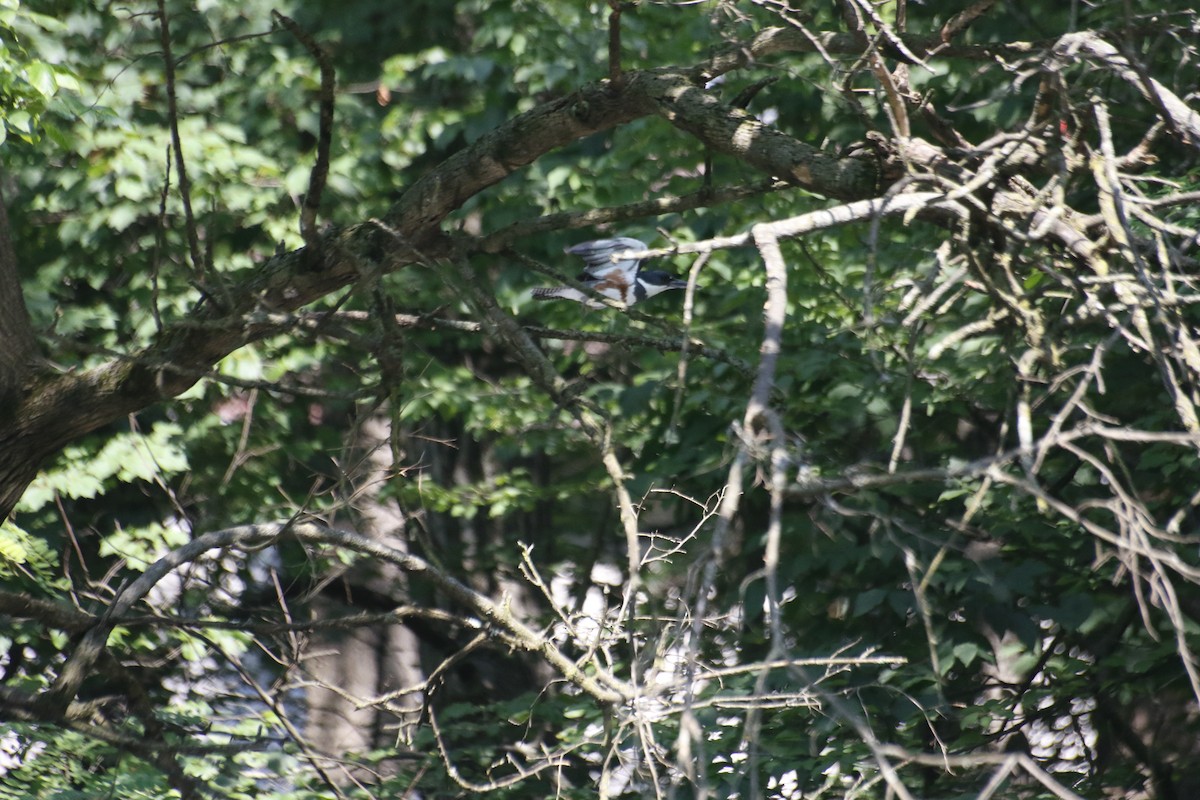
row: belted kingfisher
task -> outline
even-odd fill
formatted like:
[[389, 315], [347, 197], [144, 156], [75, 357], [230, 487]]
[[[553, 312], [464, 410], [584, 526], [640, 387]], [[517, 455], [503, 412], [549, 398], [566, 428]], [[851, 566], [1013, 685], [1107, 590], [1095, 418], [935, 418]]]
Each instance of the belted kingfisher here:
[[[660, 270], [641, 270], [639, 259], [613, 260], [615, 255], [631, 251], [643, 251], [649, 248], [644, 242], [628, 237], [585, 242], [568, 248], [565, 252], [583, 257], [585, 264], [584, 271], [576, 278], [583, 284], [604, 296], [631, 306], [640, 301], [671, 289], [685, 288], [688, 283]], [[531, 295], [535, 299], [568, 299], [582, 303], [591, 308], [604, 308], [605, 304], [584, 292], [571, 287], [534, 288]]]

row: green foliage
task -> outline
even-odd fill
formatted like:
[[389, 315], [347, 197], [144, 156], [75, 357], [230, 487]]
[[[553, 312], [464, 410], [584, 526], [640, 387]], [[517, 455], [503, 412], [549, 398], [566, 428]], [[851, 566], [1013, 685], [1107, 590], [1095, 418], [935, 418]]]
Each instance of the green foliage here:
[[168, 787], [158, 771], [149, 765], [123, 755], [111, 747], [76, 733], [52, 730], [44, 731], [34, 726], [18, 724], [9, 728], [14, 747], [24, 760], [21, 768], [9, 771], [5, 776], [0, 797], [13, 798], [52, 797], [64, 800], [81, 800], [104, 796], [117, 796], [141, 799], [177, 797]]
[[10, 519], [0, 523], [0, 579], [8, 581], [17, 579], [22, 576], [42, 585], [49, 586], [53, 584], [58, 564], [56, 555], [43, 538], [31, 535]]
[[70, 68], [62, 63], [65, 54], [58, 40], [66, 26], [50, 15], [23, 8], [19, 0], [5, 0], [0, 5], [0, 144], [10, 137], [32, 144], [45, 135], [61, 145], [69, 139], [66, 123], [85, 116], [94, 116], [96, 109], [89, 109], [79, 102], [80, 82]]
[[19, 510], [36, 512], [59, 495], [70, 498], [93, 498], [119, 483], [146, 482], [162, 482], [187, 469], [188, 463], [180, 442], [182, 430], [177, 424], [161, 423], [152, 427], [148, 434], [133, 433], [117, 434], [106, 438], [99, 450], [91, 450], [86, 445], [69, 447], [63, 451], [60, 467], [44, 471], [23, 497]]
[[[80, 699], [123, 698], [77, 724], [12, 724], [20, 765], [2, 776], [7, 790], [26, 797], [172, 797], [182, 786], [134, 746], [86, 734], [85, 722], [139, 741], [156, 724], [182, 770], [221, 797], [327, 798], [323, 775], [296, 745], [330, 619], [376, 614], [358, 630], [386, 666], [354, 700], [375, 710], [369, 743], [347, 758], [376, 772], [346, 796], [460, 796], [461, 783], [506, 779], [549, 753], [563, 762], [493, 791], [494, 796], [594, 797], [600, 774], [628, 776], [628, 795], [684, 781], [722, 797], [888, 796], [860, 722], [887, 746], [960, 755], [1023, 750], [1080, 796], [1102, 798], [1194, 778], [1195, 705], [1184, 666], [1196, 648], [1195, 443], [1178, 411], [1195, 397], [1191, 273], [1147, 274], [1145, 266], [1200, 220], [1195, 202], [1156, 206], [1154, 199], [1196, 189], [1194, 154], [1160, 131], [1151, 161], [1122, 165], [1143, 178], [1131, 230], [1158, 244], [1100, 277], [1028, 218], [999, 235], [982, 200], [963, 231], [924, 219], [882, 218], [785, 241], [787, 312], [771, 403], [786, 434], [773, 621], [764, 566], [771, 542], [770, 445], [743, 421], [763, 338], [764, 268], [753, 247], [715, 251], [700, 270], [687, 333], [722, 358], [676, 348], [684, 320], [678, 292], [639, 305], [651, 318], [529, 300], [528, 289], [552, 280], [478, 239], [549, 213], [595, 211], [763, 179], [746, 161], [711, 151], [661, 116], [646, 116], [551, 151], [460, 205], [442, 227], [464, 255], [369, 275], [286, 318], [265, 305], [239, 324], [254, 334], [187, 391], [62, 448], [0, 529], [0, 590], [59, 603], [65, 613], [97, 615], [157, 560], [209, 530], [311, 515], [394, 542], [503, 606], [593, 678], [600, 668], [646, 689], [636, 703], [598, 705], [488, 620], [422, 574], [387, 572], [376, 557], [283, 540], [260, 551], [216, 550], [178, 565], [108, 635], [112, 661], [86, 679]], [[319, 72], [303, 45], [271, 23], [273, 8], [291, 16], [328, 50], [338, 74], [332, 156], [318, 223], [335, 231], [376, 220], [417, 180], [509, 119], [608, 76], [608, 3], [553, 0], [375, 3], [168, 3], [182, 143], [205, 270], [192, 264], [174, 154], [156, 7], [0, 2], [0, 118], [8, 206], [30, 314], [52, 362], [72, 372], [139, 355], [184, 318], [214, 320], [233, 290], [270, 277], [273, 253], [302, 247], [297, 214], [316, 156]], [[1025, 174], [1015, 159], [1002, 177], [1068, 196], [1096, 234], [1101, 200], [1071, 161], [1100, 153], [1090, 102], [1107, 100], [1119, 153], [1138, 143], [1158, 110], [1096, 64], [1064, 63], [1054, 87], [1016, 53], [971, 61], [939, 56], [909, 70], [911, 84], [969, 143], [1020, 130], [1043, 96], [1082, 144], [1067, 154], [1058, 119], [1026, 137], [1056, 157]], [[775, 52], [706, 89], [723, 103], [769, 76], [747, 108], [785, 134], [837, 154], [863, 147], [925, 188], [927, 176], [877, 142], [895, 139], [879, 77], [852, 53]], [[954, 43], [1038, 42], [1100, 26], [1183, 96], [1198, 80], [1191, 42], [1126, 3], [1041, 8], [999, 3]], [[783, 20], [780, 4], [640, 3], [622, 13], [622, 69], [688, 67]], [[594, 236], [631, 235], [659, 245], [700, 241], [824, 207], [826, 200], [791, 188], [727, 203], [591, 227], [556, 226], [511, 242], [510, 250], [567, 273], [563, 247]], [[5, 688], [44, 692], [79, 642], [75, 631], [17, 615], [3, 636]], [[629, 564], [613, 478], [584, 422], [583, 407], [605, 423], [645, 540], [638, 590], [599, 577]], [[568, 391], [553, 399], [471, 299], [468, 282], [529, 330]], [[992, 773], [923, 766], [902, 772], [921, 797], [975, 797]], [[437, 723], [399, 724], [396, 662], [418, 662]], [[907, 3], [909, 30], [937, 33], [965, 4]], [[400, 658], [385, 614], [410, 606], [442, 615], [406, 621], [420, 651]], [[1145, 325], [1110, 284], [1133, 273], [1156, 288]], [[864, 655], [885, 661], [761, 669], [760, 660]], [[731, 463], [747, 463], [739, 509], [718, 522]], [[802, 21], [810, 31], [845, 31], [834, 4], [816, 4]], [[1020, 453], [1024, 407], [1035, 442], [1071, 433], [1040, 453]], [[1011, 797], [1050, 797], [1041, 784], [1013, 780]], [[660, 266], [685, 275], [695, 258], [678, 254]], [[1144, 11], [1185, 21], [1187, 3]], [[914, 113], [914, 134], [933, 141], [932, 122]], [[689, 745], [694, 776], [671, 760]]]

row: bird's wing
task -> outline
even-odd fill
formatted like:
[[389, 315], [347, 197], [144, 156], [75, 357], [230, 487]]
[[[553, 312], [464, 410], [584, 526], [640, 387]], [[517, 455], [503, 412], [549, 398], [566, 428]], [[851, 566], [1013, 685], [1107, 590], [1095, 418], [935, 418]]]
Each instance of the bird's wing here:
[[567, 253], [579, 256], [585, 261], [585, 273], [592, 279], [603, 280], [611, 275], [614, 269], [620, 270], [625, 283], [631, 283], [636, 276], [639, 261], [635, 259], [614, 261], [612, 257], [616, 254], [629, 251], [640, 251], [648, 249], [644, 242], [628, 237], [597, 240], [577, 244], [567, 249]]

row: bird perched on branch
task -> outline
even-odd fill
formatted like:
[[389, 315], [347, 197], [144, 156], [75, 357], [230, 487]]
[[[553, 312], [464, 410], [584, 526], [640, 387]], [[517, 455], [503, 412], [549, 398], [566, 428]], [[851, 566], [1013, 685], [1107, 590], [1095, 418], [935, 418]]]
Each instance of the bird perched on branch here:
[[[641, 259], [621, 258], [622, 254], [649, 249], [644, 242], [628, 237], [588, 241], [569, 248], [564, 252], [582, 257], [585, 263], [584, 271], [576, 278], [579, 282], [601, 295], [631, 306], [640, 301], [668, 290], [686, 287], [687, 281], [677, 279], [666, 271], [641, 269]], [[591, 308], [602, 308], [606, 305], [593, 296], [572, 287], [534, 288], [531, 295], [535, 299], [568, 299], [582, 303]]]

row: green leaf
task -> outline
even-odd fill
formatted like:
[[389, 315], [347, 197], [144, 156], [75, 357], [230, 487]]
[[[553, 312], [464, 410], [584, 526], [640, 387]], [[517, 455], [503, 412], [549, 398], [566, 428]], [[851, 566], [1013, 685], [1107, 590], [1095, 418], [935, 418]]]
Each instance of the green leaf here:
[[977, 644], [970, 642], [964, 642], [955, 645], [952, 650], [955, 660], [964, 666], [970, 666], [981, 653], [981, 649]]

